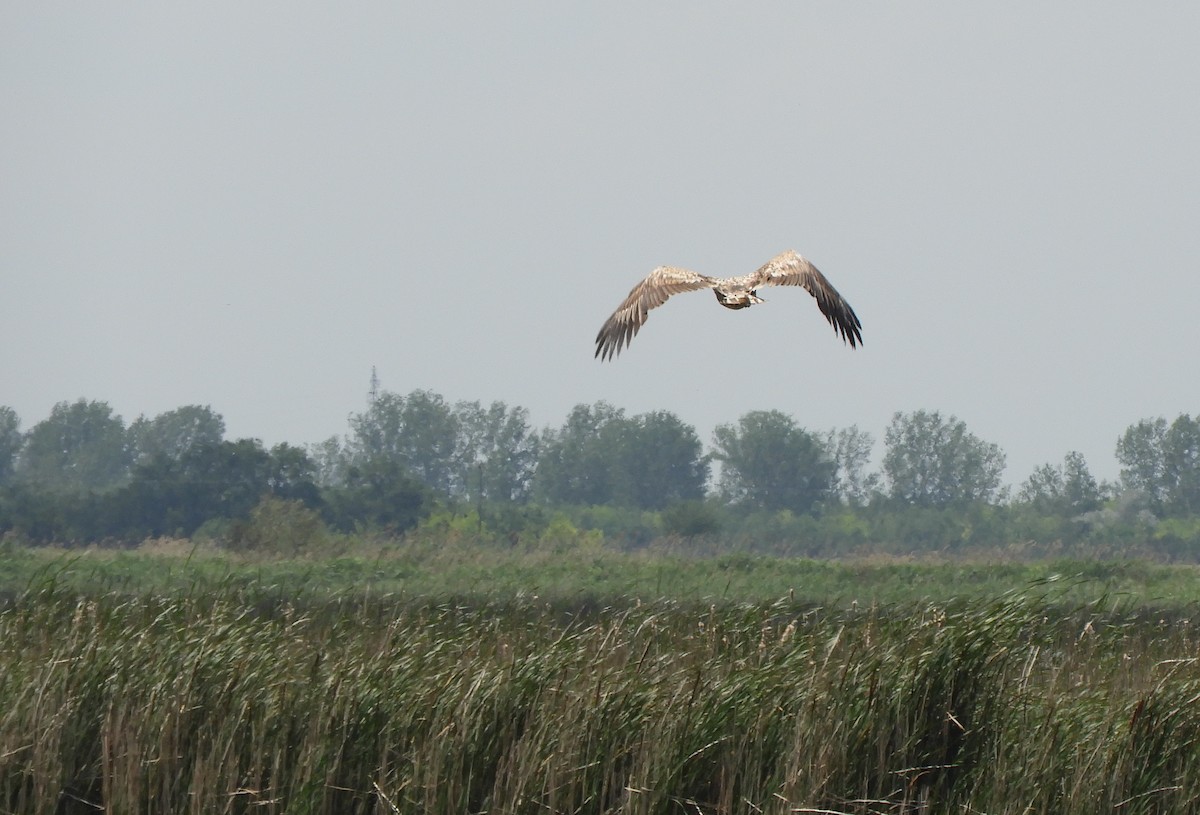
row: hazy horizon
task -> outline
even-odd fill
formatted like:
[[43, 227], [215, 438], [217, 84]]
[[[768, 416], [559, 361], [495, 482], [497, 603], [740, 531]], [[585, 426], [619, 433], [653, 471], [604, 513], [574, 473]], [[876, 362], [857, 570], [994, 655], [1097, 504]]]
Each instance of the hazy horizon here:
[[[754, 409], [782, 409], [811, 431], [854, 425], [876, 436], [876, 459], [893, 412], [923, 409], [955, 415], [1009, 457], [1005, 481], [1018, 486], [1036, 466], [1081, 450], [1097, 478], [1116, 478], [1116, 438], [1138, 419], [1198, 412], [1196, 380], [1200, 198], [1199, 8], [1060, 3], [981, 8], [956, 4], [627, 4], [587, 7], [526, 3], [448, 7], [372, 3], [350, 7], [216, 2], [197, 7], [11, 6], [0, 12], [0, 213], [0, 317], [9, 337], [0, 359], [0, 403], [14, 408], [27, 431], [59, 401], [104, 400], [128, 422], [188, 404], [209, 404], [225, 418], [228, 435], [304, 445], [347, 432], [346, 417], [364, 408], [373, 364], [385, 390], [527, 406], [536, 427], [559, 425], [573, 405], [605, 400], [632, 413], [670, 409], [710, 441], [712, 428]], [[655, 311], [632, 345], [612, 364], [592, 359], [595, 331], [633, 284], [660, 263], [720, 276], [747, 273], [788, 247], [812, 259], [863, 320], [863, 348], [843, 346], [803, 290], [769, 289], [764, 306], [730, 313], [705, 292], [682, 295]]]

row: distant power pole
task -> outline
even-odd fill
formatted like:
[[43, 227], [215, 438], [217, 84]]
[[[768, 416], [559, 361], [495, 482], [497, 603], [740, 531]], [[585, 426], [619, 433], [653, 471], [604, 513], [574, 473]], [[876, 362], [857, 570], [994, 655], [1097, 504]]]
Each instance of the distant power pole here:
[[379, 381], [376, 370], [376, 366], [372, 366], [368, 396], [368, 406], [373, 405], [376, 401], [378, 397], [379, 385]]

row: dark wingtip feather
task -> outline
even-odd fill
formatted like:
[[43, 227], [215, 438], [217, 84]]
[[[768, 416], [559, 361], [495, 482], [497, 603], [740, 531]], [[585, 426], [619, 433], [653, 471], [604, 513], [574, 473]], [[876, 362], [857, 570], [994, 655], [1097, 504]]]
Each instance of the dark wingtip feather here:
[[610, 319], [602, 328], [596, 338], [596, 350], [594, 356], [602, 361], [611, 361], [621, 348], [621, 331], [614, 331], [615, 327]]

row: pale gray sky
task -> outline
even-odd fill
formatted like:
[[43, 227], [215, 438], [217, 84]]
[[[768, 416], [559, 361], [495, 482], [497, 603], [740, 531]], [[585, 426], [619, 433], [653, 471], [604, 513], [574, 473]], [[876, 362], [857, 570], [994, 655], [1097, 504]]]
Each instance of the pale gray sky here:
[[[129, 421], [191, 403], [210, 404], [225, 417], [229, 434], [302, 444], [345, 432], [347, 415], [363, 408], [372, 364], [387, 390], [431, 389], [450, 399], [502, 400], [530, 408], [536, 425], [559, 424], [573, 404], [605, 399], [634, 413], [669, 408], [709, 438], [713, 427], [755, 408], [780, 408], [814, 431], [857, 424], [879, 440], [894, 410], [951, 412], [1008, 453], [1008, 480], [1019, 485], [1035, 466], [1080, 449], [1098, 476], [1116, 476], [1115, 438], [1138, 418], [1198, 412], [1200, 212], [1200, 5], [1184, 3], [516, 3], [202, 3], [9, 3], [0, 8], [0, 403], [14, 407], [27, 430], [61, 400], [104, 399]], [[812, 258], [862, 317], [864, 349], [842, 346], [803, 290], [766, 290], [767, 305], [731, 313], [704, 292], [681, 296], [654, 313], [631, 347], [612, 365], [592, 359], [596, 330], [635, 282], [660, 263], [717, 275], [748, 273], [786, 247]]]

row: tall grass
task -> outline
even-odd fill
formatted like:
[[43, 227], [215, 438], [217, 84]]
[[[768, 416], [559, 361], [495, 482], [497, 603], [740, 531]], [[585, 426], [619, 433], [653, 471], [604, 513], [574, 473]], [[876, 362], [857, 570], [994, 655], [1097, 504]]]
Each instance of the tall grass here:
[[600, 813], [981, 812], [1138, 813], [1195, 811], [1200, 797], [1200, 678], [1196, 625], [1177, 616], [1167, 619], [1092, 605], [1068, 613], [1034, 598], [833, 610], [788, 602], [717, 607], [667, 603], [578, 613], [537, 602], [412, 604], [348, 598], [296, 607], [277, 595], [230, 589], [215, 596], [83, 597], [49, 589], [20, 596], [0, 610], [0, 811], [27, 813]]

